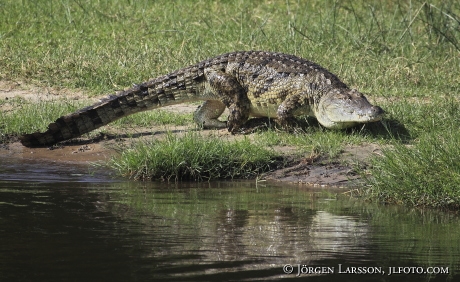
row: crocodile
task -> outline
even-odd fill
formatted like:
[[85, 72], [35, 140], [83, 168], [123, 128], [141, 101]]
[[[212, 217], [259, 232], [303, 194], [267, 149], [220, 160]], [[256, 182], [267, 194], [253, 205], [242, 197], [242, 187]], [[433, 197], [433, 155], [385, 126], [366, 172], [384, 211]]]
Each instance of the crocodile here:
[[[22, 135], [18, 138], [24, 146], [31, 147], [47, 146], [82, 135], [123, 117], [139, 112], [181, 103], [197, 101], [205, 101], [194, 113], [194, 121], [203, 128], [227, 128], [232, 133], [240, 133], [249, 117], [263, 117], [274, 118], [277, 124], [285, 128], [292, 128], [298, 116], [314, 116], [323, 127], [334, 129], [343, 129], [357, 125], [381, 120], [384, 112], [380, 107], [371, 105], [364, 95], [355, 89], [351, 89], [335, 75], [314, 62], [289, 54], [262, 51], [239, 51], [221, 55], [175, 71], [140, 84], [135, 84], [130, 88], [102, 99], [93, 105], [61, 117], [49, 125], [46, 131]], [[222, 121], [218, 119], [227, 107], [229, 111], [228, 121]]]

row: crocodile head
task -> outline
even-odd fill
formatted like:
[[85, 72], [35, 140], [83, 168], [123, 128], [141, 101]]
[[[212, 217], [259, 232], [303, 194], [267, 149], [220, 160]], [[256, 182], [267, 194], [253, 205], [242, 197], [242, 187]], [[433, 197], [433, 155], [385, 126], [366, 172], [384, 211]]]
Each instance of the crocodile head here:
[[342, 129], [354, 126], [361, 123], [366, 123], [378, 121], [382, 119], [384, 112], [380, 107], [371, 105], [363, 94], [354, 89], [334, 89], [322, 97], [321, 98], [315, 109], [315, 116], [320, 124], [327, 128], [336, 129]]

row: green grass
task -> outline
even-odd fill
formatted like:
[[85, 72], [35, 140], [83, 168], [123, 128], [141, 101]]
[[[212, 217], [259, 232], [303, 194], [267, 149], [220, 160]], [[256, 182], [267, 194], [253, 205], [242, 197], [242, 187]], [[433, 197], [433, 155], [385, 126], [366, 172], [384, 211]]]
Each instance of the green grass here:
[[[0, 3], [0, 80], [19, 80], [40, 85], [82, 89], [92, 95], [105, 95], [196, 62], [225, 52], [255, 49], [290, 53], [315, 61], [339, 76], [345, 83], [366, 93], [369, 98], [378, 98], [379, 104], [388, 113], [383, 123], [347, 131], [330, 131], [314, 126], [299, 134], [289, 134], [272, 131], [254, 134], [260, 141], [260, 146], [283, 145], [297, 146], [301, 152], [313, 152], [334, 157], [348, 144], [376, 143], [392, 147], [374, 165], [368, 172], [375, 176], [375, 182], [369, 182], [369, 195], [384, 195], [383, 191], [398, 186], [413, 196], [412, 201], [397, 199], [401, 193], [386, 197], [385, 201], [421, 205], [416, 199], [428, 192], [442, 201], [442, 197], [423, 183], [440, 183], [439, 191], [457, 181], [451, 166], [431, 165], [428, 172], [416, 165], [419, 157], [434, 161], [445, 157], [437, 154], [440, 144], [447, 144], [443, 148], [447, 155], [455, 156], [458, 152], [449, 144], [458, 136], [450, 134], [460, 130], [458, 116], [460, 85], [460, 1], [398, 1], [394, 0], [356, 1], [315, 0], [311, 1], [207, 1], [146, 1], [101, 1], [80, 0], [22, 1], [5, 0]], [[66, 111], [54, 112], [43, 106], [28, 118], [11, 120], [4, 112], [0, 118], [0, 131], [14, 134], [41, 128]], [[408, 174], [402, 174], [398, 166], [407, 163], [413, 163], [414, 168], [429, 178], [413, 186], [401, 181]], [[148, 118], [149, 112], [117, 122], [122, 127], [124, 123], [149, 127], [151, 120], [163, 120], [158, 117]], [[175, 116], [163, 119], [168, 123], [184, 124], [189, 116], [182, 120]], [[391, 175], [386, 182], [377, 180], [378, 174]], [[428, 206], [436, 200], [422, 201]], [[454, 191], [450, 198], [459, 200]], [[34, 116], [45, 116], [42, 121]]]
[[400, 203], [412, 206], [429, 207], [448, 209], [460, 209], [460, 195], [458, 189], [460, 185], [460, 149], [458, 142], [460, 134], [457, 130], [440, 136], [428, 135], [411, 147], [401, 144], [397, 144], [383, 151], [383, 157], [373, 159], [372, 177], [366, 180], [372, 187], [371, 195], [380, 201], [387, 203]]
[[0, 115], [0, 132], [2, 136], [9, 135], [16, 135], [21, 133], [38, 131], [46, 129], [49, 123], [53, 121], [57, 118], [63, 115], [74, 111], [82, 107], [84, 103], [71, 100], [53, 101], [46, 101], [40, 100], [32, 103], [20, 98], [12, 98], [4, 101], [0, 103], [0, 106], [7, 106], [13, 109]]
[[254, 138], [260, 145], [271, 146], [277, 145], [282, 146], [293, 146], [297, 147], [299, 153], [311, 153], [320, 154], [328, 157], [329, 158], [334, 158], [338, 156], [346, 145], [352, 144], [356, 145], [365, 143], [367, 139], [378, 143], [376, 138], [366, 138], [366, 136], [357, 132], [348, 132], [344, 131], [336, 132], [316, 127], [311, 127], [297, 133], [283, 132], [272, 130], [256, 133]]
[[279, 162], [275, 153], [271, 150], [250, 142], [247, 138], [240, 141], [232, 141], [224, 140], [216, 136], [208, 136], [204, 137], [196, 133], [190, 132], [181, 137], [168, 133], [164, 140], [153, 140], [149, 142], [137, 142], [131, 148], [122, 150], [119, 156], [113, 158], [109, 161], [109, 166], [119, 171], [120, 174], [131, 179], [140, 180], [205, 180], [231, 178], [247, 178], [254, 177], [275, 167]]
[[340, 76], [350, 85], [378, 96], [408, 96], [427, 97], [441, 93], [458, 93], [459, 78], [458, 54], [460, 47], [458, 36], [459, 3], [455, 1], [435, 1], [428, 3], [420, 1], [339, 1], [166, 1], [101, 1], [80, 0], [76, 1], [19, 1], [7, 0], [0, 3], [0, 76], [4, 79], [24, 79], [43, 84], [85, 89], [93, 93], [107, 93], [221, 53], [237, 50], [257, 49], [278, 51], [295, 54], [316, 61]]
[[[387, 203], [401, 203], [412, 206], [433, 207], [447, 209], [460, 209], [460, 195], [459, 191], [460, 183], [460, 147], [458, 141], [460, 137], [460, 103], [453, 101], [438, 101], [432, 103], [406, 106], [411, 111], [401, 115], [401, 119], [411, 126], [411, 135], [415, 140], [407, 144], [395, 141], [384, 149], [382, 157], [375, 157], [372, 161], [372, 168], [366, 172], [362, 171], [367, 183], [371, 188], [368, 192], [372, 199]], [[423, 120], [416, 119], [423, 115]]]
[[189, 114], [176, 113], [163, 110], [159, 109], [160, 110], [155, 110], [143, 112], [123, 118], [114, 122], [113, 125], [123, 127], [127, 127], [138, 126], [147, 127], [157, 125], [173, 125], [177, 126], [188, 125], [193, 122], [193, 118], [191, 113]]

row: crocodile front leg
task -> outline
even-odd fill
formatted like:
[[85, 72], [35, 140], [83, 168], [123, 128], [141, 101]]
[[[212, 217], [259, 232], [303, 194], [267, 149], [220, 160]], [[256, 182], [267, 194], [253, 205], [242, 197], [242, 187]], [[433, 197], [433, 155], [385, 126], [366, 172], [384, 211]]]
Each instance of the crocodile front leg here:
[[220, 97], [223, 104], [229, 108], [229, 113], [227, 125], [229, 132], [236, 133], [244, 123], [248, 120], [250, 112], [251, 103], [247, 96], [246, 90], [241, 85], [234, 76], [223, 71], [209, 68], [204, 71], [204, 72], [210, 87], [214, 93], [217, 93]]
[[307, 115], [311, 115], [310, 103], [308, 98], [309, 97], [303, 94], [296, 94], [298, 95], [293, 95], [289, 97], [286, 97], [284, 101], [278, 106], [277, 113], [277, 117], [276, 121], [278, 125], [287, 130], [297, 127], [297, 119], [294, 117], [303, 114]]

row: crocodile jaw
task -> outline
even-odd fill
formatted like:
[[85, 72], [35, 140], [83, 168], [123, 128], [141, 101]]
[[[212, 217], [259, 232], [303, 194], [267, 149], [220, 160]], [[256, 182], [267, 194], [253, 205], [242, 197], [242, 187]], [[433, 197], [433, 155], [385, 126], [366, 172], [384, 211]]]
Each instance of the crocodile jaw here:
[[315, 116], [320, 124], [327, 128], [334, 129], [342, 129], [351, 127], [361, 123], [366, 123], [378, 121], [382, 119], [384, 112], [380, 107], [370, 104], [363, 94], [353, 89], [343, 89], [337, 90], [337, 89], [328, 93], [321, 98], [315, 109]]

